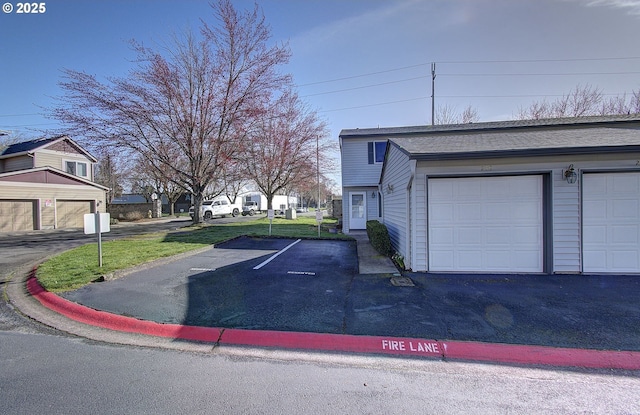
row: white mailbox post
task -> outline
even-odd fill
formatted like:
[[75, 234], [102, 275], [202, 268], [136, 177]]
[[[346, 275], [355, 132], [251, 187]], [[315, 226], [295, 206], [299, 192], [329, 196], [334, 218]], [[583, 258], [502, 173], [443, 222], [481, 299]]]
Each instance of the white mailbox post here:
[[269, 236], [271, 236], [272, 230], [272, 222], [274, 218], [275, 214], [275, 213], [274, 209], [269, 209], [267, 212], [267, 216], [269, 220]]
[[84, 234], [92, 234], [97, 233], [98, 239], [98, 253], [99, 267], [102, 267], [102, 254], [101, 233], [110, 231], [110, 213], [103, 213], [97, 212], [92, 214], [84, 214]]

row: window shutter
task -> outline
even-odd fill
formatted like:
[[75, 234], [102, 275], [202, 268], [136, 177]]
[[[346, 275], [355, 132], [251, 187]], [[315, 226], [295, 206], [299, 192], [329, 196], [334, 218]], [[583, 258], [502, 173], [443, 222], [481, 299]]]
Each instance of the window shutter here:
[[368, 142], [368, 164], [374, 164], [374, 143], [372, 142]]

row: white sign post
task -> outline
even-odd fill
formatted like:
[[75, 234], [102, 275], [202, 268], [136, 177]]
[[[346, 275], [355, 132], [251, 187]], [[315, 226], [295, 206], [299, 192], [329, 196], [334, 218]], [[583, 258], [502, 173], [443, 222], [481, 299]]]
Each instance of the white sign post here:
[[102, 267], [102, 244], [101, 233], [110, 231], [110, 213], [101, 213], [97, 212], [93, 214], [84, 214], [84, 234], [92, 234], [97, 233], [98, 239], [98, 255], [99, 267]]
[[269, 236], [271, 236], [272, 230], [272, 222], [275, 216], [274, 209], [269, 209], [267, 212], [267, 216], [269, 220]]
[[322, 223], [323, 217], [323, 212], [318, 208], [316, 211], [316, 220], [318, 223], [318, 237], [320, 237], [321, 221]]

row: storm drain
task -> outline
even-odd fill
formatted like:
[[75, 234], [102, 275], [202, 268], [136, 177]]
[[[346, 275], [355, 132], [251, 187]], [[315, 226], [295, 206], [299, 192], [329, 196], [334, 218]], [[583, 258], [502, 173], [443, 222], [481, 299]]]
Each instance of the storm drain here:
[[414, 287], [415, 285], [412, 280], [408, 277], [400, 276], [395, 276], [391, 278], [391, 281], [392, 285], [400, 287]]

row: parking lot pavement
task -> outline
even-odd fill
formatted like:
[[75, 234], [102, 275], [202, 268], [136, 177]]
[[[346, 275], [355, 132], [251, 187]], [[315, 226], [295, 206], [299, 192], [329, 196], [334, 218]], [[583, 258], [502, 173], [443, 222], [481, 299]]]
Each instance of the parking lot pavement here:
[[348, 294], [351, 279], [357, 272], [357, 259], [354, 241], [324, 241], [252, 238], [244, 237], [219, 245], [209, 250], [165, 264], [140, 270], [118, 280], [92, 284], [62, 295], [69, 300], [100, 310], [157, 322], [200, 326], [333, 333], [343, 332], [345, 298]]
[[640, 351], [640, 276], [461, 275], [407, 274], [414, 282], [414, 287], [398, 287], [390, 283], [389, 274], [359, 274], [355, 241], [331, 241], [255, 238], [244, 237], [219, 245], [214, 248], [161, 265], [141, 269], [119, 280], [96, 283], [62, 295], [67, 299], [93, 308], [140, 319], [193, 326], [431, 339], [610, 350]]
[[531, 345], [609, 350], [640, 350], [640, 286], [640, 276], [524, 275], [439, 275], [414, 273], [409, 275], [416, 287], [392, 287], [385, 278], [354, 278], [347, 308], [346, 325], [352, 334], [361, 334]]

